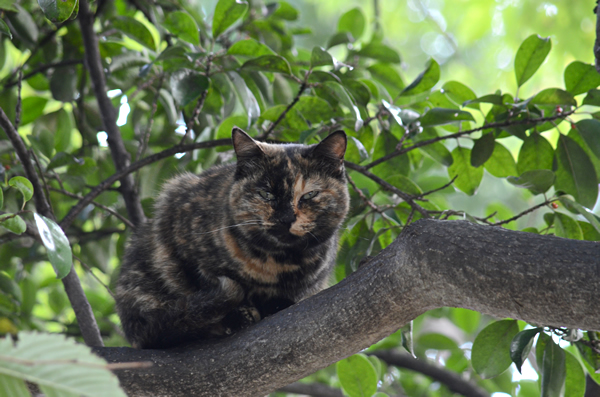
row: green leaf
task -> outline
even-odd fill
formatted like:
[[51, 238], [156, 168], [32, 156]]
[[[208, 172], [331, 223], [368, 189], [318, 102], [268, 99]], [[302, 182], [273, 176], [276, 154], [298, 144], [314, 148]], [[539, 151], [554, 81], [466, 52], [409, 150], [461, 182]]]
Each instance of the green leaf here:
[[514, 64], [515, 73], [518, 87], [522, 86], [525, 82], [531, 78], [545, 60], [551, 48], [551, 42], [550, 38], [543, 38], [535, 34], [528, 37], [521, 45], [516, 54]]
[[491, 156], [494, 151], [495, 141], [493, 132], [485, 134], [480, 138], [476, 140], [472, 149], [471, 156], [471, 165], [474, 167], [478, 167], [484, 164]]
[[481, 313], [467, 309], [459, 308], [451, 308], [451, 318], [454, 324], [458, 326], [463, 330], [469, 334], [475, 332], [479, 326], [481, 317]]
[[187, 13], [183, 11], [172, 11], [167, 14], [163, 24], [171, 33], [185, 41], [195, 45], [200, 45], [198, 27], [194, 19]]
[[68, 67], [66, 68], [62, 68], [59, 73], [55, 71], [50, 78], [50, 90], [54, 99], [63, 102], [72, 102], [76, 100], [77, 96], [77, 82], [78, 78], [76, 69], [72, 67]]
[[554, 184], [555, 178], [554, 172], [547, 170], [530, 170], [523, 173], [518, 177], [512, 176], [507, 177], [507, 181], [516, 186], [528, 189], [535, 195], [545, 193]]
[[213, 38], [215, 39], [223, 33], [233, 24], [245, 14], [248, 7], [248, 4], [246, 0], [219, 0], [216, 6], [213, 18], [212, 31]]
[[575, 125], [575, 127], [593, 154], [600, 160], [600, 121], [593, 119], [585, 119], [578, 121]]
[[7, 36], [12, 40], [12, 34], [9, 27], [8, 26], [1, 18], [0, 21], [0, 34], [3, 34]]
[[75, 10], [79, 0], [38, 0], [38, 3], [44, 14], [49, 20], [57, 24], [65, 21], [69, 19]]
[[399, 54], [395, 50], [390, 47], [378, 42], [372, 42], [367, 45], [363, 46], [356, 54], [360, 56], [374, 59], [384, 63], [400, 63], [401, 61]]
[[565, 363], [565, 353], [551, 338], [547, 343], [543, 353], [541, 372], [541, 397], [559, 397], [562, 388], [565, 381], [566, 374]]
[[361, 354], [356, 354], [338, 362], [336, 365], [336, 370], [338, 378], [343, 389], [346, 394], [351, 397], [371, 397], [377, 390], [377, 385], [378, 379], [377, 372], [373, 365], [365, 355]]
[[517, 169], [515, 160], [509, 150], [504, 146], [498, 142], [495, 142], [494, 149], [492, 155], [485, 164], [485, 169], [494, 176], [500, 178], [517, 175]]
[[45, 107], [49, 99], [35, 96], [31, 96], [23, 99], [22, 104], [22, 117], [20, 126], [26, 125], [32, 122], [44, 114]]
[[550, 143], [545, 137], [534, 131], [523, 141], [518, 157], [517, 168], [519, 174], [532, 170], [540, 170], [544, 169], [551, 170], [554, 157], [554, 149]]
[[583, 101], [583, 105], [600, 106], [600, 90], [594, 89], [590, 90], [589, 90], [587, 95], [586, 96]]
[[156, 44], [150, 30], [141, 22], [131, 17], [123, 16], [119, 16], [111, 20], [114, 27], [126, 35], [140, 44], [153, 51], [156, 51]]
[[476, 95], [473, 90], [468, 87], [462, 83], [455, 81], [450, 81], [445, 83], [442, 87], [441, 91], [447, 96], [454, 102], [458, 105], [461, 105], [476, 109], [479, 109], [480, 107], [477, 103], [473, 103], [465, 105], [463, 103], [476, 99]]
[[[282, 121], [281, 120], [281, 125], [285, 127], [300, 131], [308, 129], [308, 125], [301, 115], [297, 109], [291, 108], [285, 115]], [[277, 105], [262, 113], [259, 120], [268, 120], [272, 122], [275, 122], [285, 110], [288, 107], [285, 105]]]
[[0, 0], [0, 9], [1, 9], [14, 12], [18, 12], [18, 10], [15, 6], [15, 2], [16, 4], [17, 0]]
[[495, 105], [500, 105], [498, 106], [504, 105], [503, 98], [503, 96], [498, 94], [488, 94], [490, 95], [485, 95], [481, 97], [469, 100], [463, 103], [463, 106], [468, 106], [473, 104], [482, 103], [489, 103]]
[[417, 78], [401, 92], [401, 96], [406, 96], [415, 95], [429, 90], [434, 87], [439, 80], [440, 76], [440, 70], [439, 65], [434, 59], [430, 59], [427, 64], [425, 70], [417, 76]]
[[220, 139], [231, 138], [232, 130], [236, 126], [244, 130], [248, 127], [248, 118], [245, 116], [238, 115], [234, 116], [231, 116], [224, 120], [219, 127], [217, 131], [216, 139]]
[[265, 55], [276, 55], [268, 46], [253, 39], [247, 39], [245, 40], [241, 40], [236, 42], [228, 49], [227, 53], [231, 55], [240, 55], [254, 57], [259, 57]]
[[387, 178], [387, 182], [391, 184], [399, 189], [404, 192], [413, 195], [419, 195], [423, 193], [422, 189], [414, 182], [406, 176], [399, 174]]
[[[421, 150], [427, 154], [436, 161], [442, 164], [447, 167], [453, 164], [453, 159], [452, 155], [448, 149], [440, 142], [434, 142], [434, 143], [423, 146], [418, 149]], [[434, 128], [424, 128], [422, 132], [416, 136], [416, 142], [437, 138], [438, 134]]]
[[[0, 339], [0, 350], [4, 356], [17, 360], [23, 360], [28, 363], [33, 361], [34, 365], [27, 365], [0, 359], [0, 374], [13, 379], [19, 379], [38, 384], [45, 395], [50, 396], [67, 396], [84, 395], [90, 397], [126, 397], [120, 386], [117, 377], [104, 366], [106, 362], [91, 352], [89, 348], [59, 334], [46, 334], [31, 332], [19, 332], [16, 345], [10, 338]], [[0, 382], [0, 390], [4, 390]], [[56, 360], [60, 363], [51, 363]]]
[[512, 362], [514, 362], [519, 373], [523, 373], [521, 369], [523, 364], [528, 357], [532, 347], [535, 336], [539, 333], [543, 331], [543, 328], [538, 327], [538, 328], [529, 329], [522, 331], [515, 335], [511, 342], [510, 347], [510, 355]]
[[288, 61], [284, 58], [278, 55], [264, 55], [259, 57], [249, 60], [242, 65], [240, 68], [249, 71], [254, 71], [273, 72], [287, 74], [291, 74], [291, 70]]
[[27, 226], [23, 219], [19, 215], [10, 213], [7, 213], [0, 215], [0, 225], [11, 232], [20, 235], [26, 231]]
[[[348, 148], [345, 157], [347, 161], [352, 161], [358, 163], [359, 163], [365, 160], [369, 157], [369, 154], [360, 140], [350, 135], [348, 137]], [[352, 156], [352, 152], [355, 152], [354, 156], [357, 157], [353, 161]]]
[[586, 386], [586, 379], [584, 371], [579, 361], [574, 355], [567, 351], [565, 351], [565, 362], [566, 376], [565, 381], [564, 396], [575, 397], [584, 397]]
[[31, 183], [27, 178], [19, 176], [14, 176], [16, 177], [11, 178], [8, 183], [11, 187], [15, 188], [21, 192], [23, 196], [25, 202], [29, 201], [33, 196], [33, 187]]
[[530, 102], [531, 104], [542, 105], [551, 105], [556, 106], [560, 105], [567, 106], [577, 106], [577, 103], [572, 94], [568, 92], [561, 89], [555, 88], [550, 88], [542, 91], [537, 94]]
[[4, 197], [3, 192], [1, 186], [0, 189], [0, 209], [2, 209], [4, 202]]
[[484, 379], [496, 377], [506, 370], [511, 365], [510, 347], [513, 339], [519, 331], [517, 320], [500, 320], [492, 323], [482, 330], [475, 339], [472, 348], [472, 355], [471, 359], [474, 370]]
[[17, 37], [24, 41], [26, 45], [33, 46], [37, 42], [39, 34], [39, 30], [31, 14], [22, 7], [16, 3], [12, 5], [19, 11], [16, 13], [8, 13], [4, 15], [9, 21], [16, 33]]
[[328, 102], [321, 98], [312, 96], [301, 96], [298, 101], [295, 107], [303, 116], [304, 118], [312, 123], [317, 123], [331, 119], [334, 115], [333, 109]]
[[583, 233], [578, 223], [573, 219], [567, 215], [556, 211], [554, 220], [555, 232], [555, 236], [566, 238], [578, 240], [583, 240]]
[[297, 20], [299, 16], [299, 12], [292, 6], [288, 3], [284, 1], [280, 1], [274, 4], [277, 4], [277, 8], [272, 15], [273, 17], [285, 20], [292, 21]]
[[589, 90], [594, 89], [600, 85], [600, 74], [598, 73], [593, 65], [587, 64], [579, 61], [575, 61], [568, 65], [564, 72], [564, 77], [566, 90], [575, 96], [589, 91]]
[[402, 79], [397, 71], [393, 67], [388, 64], [380, 63], [376, 63], [366, 68], [374, 79], [382, 84], [388, 91], [391, 96], [394, 97], [403, 89], [404, 89], [405, 85]]
[[558, 141], [556, 151], [556, 160], [557, 164], [555, 188], [575, 197], [576, 201], [588, 208], [593, 208], [597, 200], [598, 192], [598, 183], [596, 174], [593, 165], [591, 161], [583, 149], [572, 139], [566, 136], [561, 135]]
[[0, 374], [0, 390], [6, 393], [6, 396], [17, 397], [32, 397], [28, 389], [24, 380], [16, 378], [11, 376]]
[[432, 108], [419, 119], [422, 127], [431, 126], [442, 125], [452, 123], [466, 121], [475, 121], [471, 113], [466, 111], [452, 109], [436, 108]]
[[483, 177], [483, 167], [472, 167], [470, 159], [472, 150], [460, 147], [456, 147], [452, 152], [453, 163], [448, 168], [448, 174], [451, 179], [455, 177], [454, 186], [468, 195], [474, 195]]
[[36, 213], [34, 213], [35, 222], [43, 244], [46, 248], [49, 259], [57, 275], [57, 278], [61, 279], [68, 275], [72, 267], [72, 251], [68, 240], [60, 226], [50, 219]]
[[172, 95], [182, 108], [184, 107], [198, 98], [209, 86], [209, 80], [205, 76], [190, 70], [183, 70], [178, 73], [174, 73], [171, 77], [170, 83], [172, 91]]
[[331, 55], [327, 51], [321, 47], [315, 46], [312, 50], [311, 58], [310, 63], [310, 67], [313, 68], [319, 66], [333, 66], [333, 59]]
[[338, 32], [348, 32], [353, 35], [354, 40], [359, 39], [362, 35], [364, 31], [366, 24], [366, 19], [360, 7], [356, 7], [347, 12], [340, 17], [337, 28]]
[[573, 209], [582, 216], [600, 233], [600, 222], [596, 216], [592, 212], [575, 201], [571, 200], [568, 196], [560, 196], [559, 199], [569, 210]]

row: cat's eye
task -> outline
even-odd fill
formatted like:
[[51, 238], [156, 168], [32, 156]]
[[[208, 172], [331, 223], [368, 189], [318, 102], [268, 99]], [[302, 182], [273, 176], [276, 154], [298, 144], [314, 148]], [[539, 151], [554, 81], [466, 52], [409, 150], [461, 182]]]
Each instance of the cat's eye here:
[[268, 201], [274, 200], [275, 198], [273, 194], [267, 191], [263, 190], [259, 190], [258, 192], [260, 196], [264, 199]]
[[305, 194], [301, 197], [301, 200], [309, 200], [315, 197], [318, 193], [318, 191], [312, 191]]

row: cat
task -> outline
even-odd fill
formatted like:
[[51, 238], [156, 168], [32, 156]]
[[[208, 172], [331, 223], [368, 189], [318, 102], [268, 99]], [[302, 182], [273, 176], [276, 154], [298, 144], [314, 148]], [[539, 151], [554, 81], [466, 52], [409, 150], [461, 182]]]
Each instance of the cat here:
[[134, 232], [125, 253], [116, 289], [116, 306], [126, 337], [134, 348], [169, 348], [185, 342], [230, 335], [327, 287], [336, 256], [339, 229], [348, 211], [349, 197], [343, 160], [348, 139], [343, 131], [335, 131], [316, 145], [270, 144], [257, 141], [236, 126], [231, 133], [237, 163], [212, 167], [199, 175], [185, 173], [168, 180], [156, 200], [154, 218]]

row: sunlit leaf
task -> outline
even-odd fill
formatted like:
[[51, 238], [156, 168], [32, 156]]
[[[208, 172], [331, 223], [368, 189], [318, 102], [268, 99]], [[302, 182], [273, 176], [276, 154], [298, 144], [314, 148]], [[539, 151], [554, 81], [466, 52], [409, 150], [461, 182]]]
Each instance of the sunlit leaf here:
[[554, 150], [552, 146], [545, 137], [536, 132], [532, 132], [529, 137], [524, 140], [519, 152], [517, 164], [517, 169], [520, 174], [531, 170], [552, 169], [552, 165], [554, 156]]
[[373, 42], [369, 44], [362, 47], [361, 50], [356, 53], [358, 56], [370, 58], [386, 63], [400, 63], [401, 61], [399, 54], [392, 48], [381, 43]]
[[574, 355], [567, 351], [565, 351], [565, 364], [566, 374], [564, 392], [564, 396], [575, 397], [584, 397], [586, 388], [586, 377], [583, 369], [579, 361]]
[[458, 110], [454, 109], [432, 108], [420, 118], [421, 127], [441, 125], [458, 122], [465, 121], [475, 121], [471, 113], [466, 111]]
[[577, 122], [575, 126], [577, 130], [593, 154], [600, 160], [600, 121], [593, 119], [585, 119]]
[[484, 166], [487, 171], [494, 176], [500, 178], [504, 178], [513, 175], [517, 175], [517, 169], [515, 160], [509, 150], [499, 142], [495, 142], [493, 153]]
[[380, 63], [375, 63], [367, 68], [373, 78], [382, 84], [388, 91], [391, 96], [394, 97], [403, 89], [404, 89], [405, 85], [400, 75], [393, 67], [388, 64]]
[[346, 394], [351, 397], [363, 397], [372, 396], [377, 390], [377, 385], [378, 379], [377, 372], [372, 364], [364, 354], [356, 354], [338, 362], [336, 365], [336, 370], [338, 378], [343, 389]]
[[544, 90], [540, 92], [531, 100], [530, 104], [545, 105], [554, 105], [573, 106], [577, 106], [577, 103], [572, 94], [566, 91], [556, 88], [550, 88]]
[[253, 57], [259, 57], [265, 55], [276, 55], [268, 46], [253, 39], [247, 39], [245, 40], [240, 40], [235, 43], [228, 49], [227, 53], [231, 55], [240, 55]]
[[[468, 87], [461, 82], [453, 81], [449, 81], [444, 84], [441, 90], [442, 92], [458, 105], [462, 105], [466, 102], [476, 99], [476, 94]], [[476, 109], [478, 109], [481, 107], [476, 103], [470, 103], [465, 106]]]
[[315, 46], [317, 47], [313, 47], [311, 57], [310, 64], [311, 68], [319, 66], [333, 66], [333, 61], [332, 57], [326, 50], [321, 47]]
[[569, 209], [573, 209], [582, 216], [600, 233], [600, 222], [596, 216], [592, 212], [575, 201], [570, 199], [569, 196], [564, 195], [559, 197], [560, 201]]
[[3, 34], [7, 36], [12, 40], [12, 34], [9, 27], [8, 26], [1, 18], [0, 21], [0, 34]]
[[583, 240], [583, 233], [578, 223], [572, 218], [565, 214], [556, 211], [554, 220], [555, 232], [556, 236], [561, 237], [578, 240]]
[[33, 196], [34, 191], [33, 190], [33, 186], [27, 178], [19, 176], [14, 176], [16, 177], [11, 178], [8, 183], [11, 187], [15, 188], [21, 192], [23, 196], [25, 202], [30, 201]]
[[25, 222], [19, 215], [10, 213], [5, 213], [0, 216], [0, 226], [10, 231], [11, 232], [19, 235], [25, 232], [27, 227]]
[[35, 222], [43, 244], [46, 248], [49, 259], [59, 279], [64, 278], [71, 271], [72, 265], [72, 251], [68, 240], [62, 229], [54, 221], [36, 213], [34, 213]]
[[519, 331], [518, 325], [516, 320], [500, 320], [492, 323], [482, 330], [475, 339], [472, 348], [472, 355], [471, 359], [474, 370], [483, 378], [492, 378], [499, 375], [507, 369], [512, 362], [510, 354], [510, 347], [513, 339]]
[[141, 22], [131, 17], [124, 16], [120, 16], [112, 19], [112, 23], [115, 28], [119, 30], [132, 39], [153, 51], [156, 50], [156, 44], [150, 30]]
[[246, 61], [241, 67], [241, 69], [249, 71], [255, 71], [274, 72], [286, 74], [291, 74], [290, 66], [286, 59], [278, 55], [265, 55]]
[[550, 38], [543, 38], [535, 34], [530, 36], [522, 43], [517, 52], [515, 57], [514, 66], [517, 83], [519, 87], [531, 78], [545, 60], [551, 48], [551, 42]]
[[294, 21], [298, 19], [299, 15], [299, 11], [287, 2], [283, 1], [279, 1], [276, 3], [277, 7], [275, 11], [272, 15], [273, 17], [290, 21]]
[[248, 4], [246, 0], [219, 0], [216, 6], [213, 18], [212, 31], [213, 38], [216, 38], [224, 32], [233, 24], [245, 14], [248, 7]]

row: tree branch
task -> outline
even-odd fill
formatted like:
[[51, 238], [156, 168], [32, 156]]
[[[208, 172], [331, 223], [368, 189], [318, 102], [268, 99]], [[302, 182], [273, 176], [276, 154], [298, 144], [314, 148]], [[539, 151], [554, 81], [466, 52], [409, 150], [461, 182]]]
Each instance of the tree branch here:
[[[72, 266], [69, 274], [61, 280], [74, 311], [85, 342], [89, 346], [103, 346], [101, 336], [90, 305], [84, 293], [79, 279]], [[26, 176], [32, 184], [34, 191], [33, 195], [37, 211], [48, 218], [54, 220], [55, 218], [33, 165], [27, 149], [22, 139], [1, 107], [0, 110], [0, 125], [4, 130], [9, 138], [25, 171]]]
[[[85, 51], [85, 63], [89, 73], [102, 118], [103, 124], [108, 137], [107, 141], [109, 146], [116, 169], [120, 171], [128, 167], [130, 163], [130, 156], [125, 147], [117, 123], [117, 115], [116, 111], [107, 95], [107, 89], [98, 44], [98, 40], [93, 28], [94, 20], [94, 15], [89, 8], [87, 0], [81, 0], [79, 4], [79, 20]], [[145, 221], [145, 217], [132, 175], [128, 174], [121, 179], [121, 191], [131, 222], [137, 226]]]
[[512, 231], [460, 221], [441, 221], [429, 219], [418, 221], [406, 227], [400, 237], [365, 265], [336, 285], [262, 321], [255, 325], [229, 338], [207, 341], [171, 350], [139, 350], [128, 348], [99, 348], [94, 351], [111, 362], [151, 361], [156, 364], [150, 369], [117, 371], [121, 384], [129, 395], [196, 396], [230, 395], [243, 396], [263, 395], [291, 383], [375, 343], [426, 311], [445, 306], [466, 308], [499, 317], [510, 317], [536, 324], [595, 330], [600, 330], [600, 316], [597, 309], [597, 297], [600, 293], [600, 247], [597, 243]]

